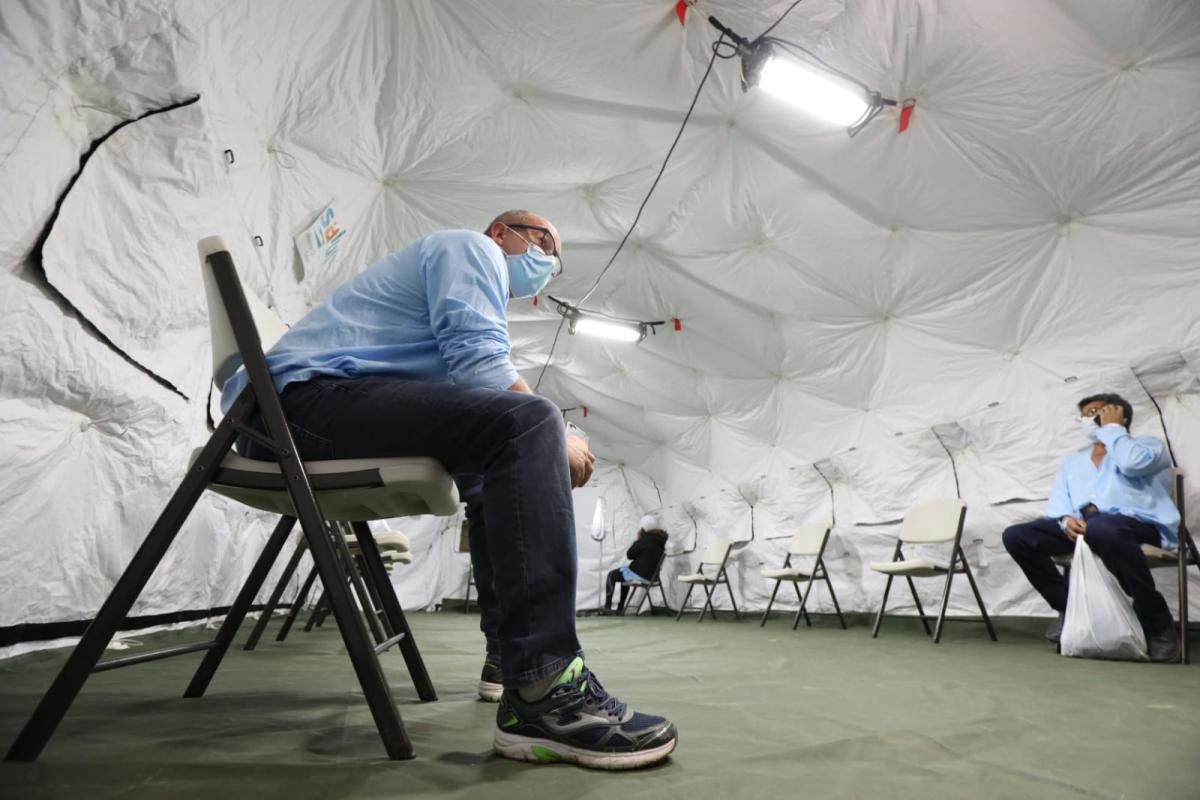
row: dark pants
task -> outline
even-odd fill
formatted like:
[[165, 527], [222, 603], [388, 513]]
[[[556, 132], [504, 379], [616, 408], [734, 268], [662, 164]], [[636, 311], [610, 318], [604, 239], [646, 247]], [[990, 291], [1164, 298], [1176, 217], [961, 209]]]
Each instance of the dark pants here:
[[621, 569], [614, 569], [607, 574], [606, 587], [605, 610], [612, 610], [612, 600], [616, 584], [621, 583], [620, 595], [618, 605], [618, 611], [623, 611], [631, 588], [625, 583], [625, 579]]
[[[307, 460], [427, 456], [437, 459], [455, 478], [467, 507], [471, 554], [481, 611], [481, 625], [491, 653], [500, 652], [506, 686], [559, 673], [582, 651], [575, 632], [576, 549], [574, 512], [561, 411], [551, 402], [535, 395], [381, 376], [348, 379], [321, 378], [288, 386], [280, 397], [300, 453]], [[271, 456], [251, 442], [245, 454], [259, 459]]]
[[[1160, 634], [1173, 622], [1164, 598], [1157, 590], [1140, 545], [1145, 544], [1160, 545], [1160, 534], [1155, 526], [1128, 516], [1098, 513], [1087, 516], [1085, 538], [1088, 545], [1114, 575], [1126, 593], [1132, 598], [1134, 610], [1148, 636]], [[1036, 520], [1011, 526], [1003, 532], [1003, 544], [1034, 587], [1057, 612], [1066, 612], [1069, 582], [1052, 561], [1052, 556], [1073, 553], [1074, 544], [1060, 527], [1057, 520], [1043, 517]]]

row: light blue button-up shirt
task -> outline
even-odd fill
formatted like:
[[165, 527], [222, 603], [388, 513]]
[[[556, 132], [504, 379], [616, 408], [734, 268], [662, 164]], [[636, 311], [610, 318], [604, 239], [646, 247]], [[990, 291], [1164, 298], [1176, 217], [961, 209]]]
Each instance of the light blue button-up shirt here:
[[[505, 255], [493, 241], [479, 232], [453, 230], [435, 233], [385, 257], [344, 284], [285, 333], [265, 356], [278, 391], [290, 384], [322, 376], [345, 378], [368, 375], [388, 375], [475, 387], [507, 389], [519, 378], [512, 364], [505, 308], [510, 290]], [[249, 380], [241, 368], [223, 386], [221, 407], [226, 412]]]
[[1109, 424], [1098, 428], [1098, 438], [1106, 447], [1107, 453], [1098, 467], [1092, 461], [1090, 447], [1067, 456], [1062, 462], [1046, 510], [1047, 516], [1060, 520], [1066, 516], [1081, 517], [1080, 509], [1093, 503], [1100, 512], [1122, 514], [1153, 524], [1160, 532], [1163, 548], [1175, 548], [1178, 543], [1179, 512], [1171, 496], [1172, 473], [1170, 459], [1161, 440], [1151, 436], [1131, 436], [1120, 424]]

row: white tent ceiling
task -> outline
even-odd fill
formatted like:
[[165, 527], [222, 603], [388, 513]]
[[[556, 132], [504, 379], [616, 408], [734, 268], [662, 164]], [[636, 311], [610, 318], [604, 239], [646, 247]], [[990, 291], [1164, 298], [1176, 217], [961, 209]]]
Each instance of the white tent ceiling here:
[[[612, 566], [643, 509], [662, 508], [680, 553], [708, 534], [756, 539], [740, 556], [743, 595], [761, 597], [756, 564], [778, 559], [791, 524], [836, 514], [840, 574], [851, 607], [869, 608], [880, 588], [861, 562], [887, 553], [892, 524], [909, 504], [957, 490], [969, 501], [967, 540], [982, 539], [985, 593], [996, 611], [1044, 610], [998, 547], [1004, 523], [1038, 512], [1047, 488], [1059, 455], [1072, 446], [1071, 403], [1089, 390], [1120, 390], [1136, 404], [1138, 432], [1161, 434], [1154, 395], [1181, 463], [1200, 479], [1200, 9], [1191, 0], [1030, 0], [1016, 4], [971, 0], [805, 0], [775, 30], [892, 97], [917, 100], [907, 132], [888, 110], [854, 138], [739, 86], [737, 61], [717, 61], [673, 157], [630, 241], [587, 305], [623, 317], [676, 320], [636, 347], [563, 334], [540, 387], [589, 432], [602, 464], [592, 495], [607, 498], [610, 543], [581, 547], [584, 576]], [[4, 0], [0, 7], [0, 267], [0, 625], [79, 618], [92, 613], [181, 474], [189, 449], [203, 439], [209, 363], [194, 240], [215, 231], [231, 240], [245, 280], [291, 321], [362, 265], [436, 228], [480, 228], [502, 208], [527, 207], [553, 218], [564, 236], [566, 273], [551, 286], [554, 295], [579, 299], [614, 252], [660, 165], [710, 57], [709, 13], [747, 36], [763, 31], [789, 4], [699, 0], [681, 25], [671, 0], [302, 2], [59, 2]], [[138, 608], [139, 613], [227, 604], [270, 523], [218, 499], [206, 499]], [[464, 566], [439, 539], [442, 522], [407, 522], [425, 555], [405, 579], [409, 603], [428, 604], [457, 589]], [[549, 302], [510, 304], [515, 360], [536, 381], [560, 321]], [[303, 264], [292, 240], [332, 201], [347, 233], [336, 260], [316, 269]], [[184, 102], [120, 129], [79, 166], [91, 143], [125, 120]], [[594, 601], [594, 579], [581, 580], [581, 604]], [[45, 229], [42, 269], [30, 259]]]

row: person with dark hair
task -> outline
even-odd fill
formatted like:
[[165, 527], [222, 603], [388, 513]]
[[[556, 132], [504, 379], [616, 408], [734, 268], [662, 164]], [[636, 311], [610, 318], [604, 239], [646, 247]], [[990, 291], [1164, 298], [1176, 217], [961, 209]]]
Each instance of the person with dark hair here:
[[668, 534], [658, 526], [656, 518], [652, 515], [644, 515], [640, 522], [640, 527], [635, 540], [626, 552], [626, 556], [631, 563], [613, 570], [607, 574], [604, 613], [612, 613], [612, 601], [616, 584], [621, 583], [617, 614], [623, 613], [631, 587], [628, 583], [643, 581], [648, 583], [656, 578], [664, 555]]
[[1058, 614], [1045, 636], [1056, 644], [1061, 634], [1067, 602], [1068, 581], [1051, 560], [1056, 555], [1072, 553], [1077, 537], [1084, 536], [1090, 548], [1110, 570], [1133, 601], [1134, 609], [1146, 635], [1151, 661], [1176, 661], [1179, 645], [1167, 603], [1156, 588], [1141, 548], [1142, 543], [1171, 548], [1178, 546], [1179, 513], [1170, 496], [1171, 461], [1161, 440], [1152, 436], [1132, 436], [1129, 431], [1134, 412], [1128, 401], [1116, 394], [1106, 393], [1088, 396], [1078, 402], [1078, 425], [1090, 444], [1063, 459], [1044, 517], [1008, 527], [1002, 536], [1005, 547], [1035, 588]]

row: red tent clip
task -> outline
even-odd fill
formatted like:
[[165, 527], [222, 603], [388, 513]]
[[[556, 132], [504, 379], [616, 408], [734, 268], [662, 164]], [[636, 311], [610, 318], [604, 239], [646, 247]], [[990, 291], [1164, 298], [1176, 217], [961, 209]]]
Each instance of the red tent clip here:
[[583, 412], [583, 416], [586, 417], [588, 416], [588, 410], [587, 406], [583, 406], [582, 408]]
[[678, 332], [682, 331], [682, 321], [678, 318], [673, 318], [673, 326], [675, 331]]
[[902, 103], [899, 118], [899, 133], [903, 133], [908, 129], [913, 110], [917, 101], [913, 98], [907, 98]]
[[533, 307], [538, 305], [538, 296], [534, 295], [532, 303]]
[[696, 3], [697, 0], [677, 0], [674, 7], [675, 13], [681, 25], [685, 24], [688, 8]]

